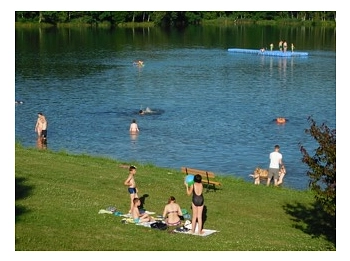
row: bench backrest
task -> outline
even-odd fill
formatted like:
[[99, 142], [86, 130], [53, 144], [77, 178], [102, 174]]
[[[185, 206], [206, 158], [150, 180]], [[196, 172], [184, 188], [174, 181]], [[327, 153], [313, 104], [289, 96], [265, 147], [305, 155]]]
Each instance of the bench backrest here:
[[204, 177], [209, 178], [215, 178], [215, 174], [213, 172], [201, 170], [190, 168], [185, 167], [181, 167], [181, 171], [187, 175], [191, 175], [190, 174], [194, 175], [198, 174]]

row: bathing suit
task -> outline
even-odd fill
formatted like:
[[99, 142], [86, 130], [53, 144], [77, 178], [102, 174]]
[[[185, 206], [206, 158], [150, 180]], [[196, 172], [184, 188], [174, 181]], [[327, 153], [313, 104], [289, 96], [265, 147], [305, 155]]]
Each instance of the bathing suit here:
[[137, 192], [136, 193], [136, 188], [128, 188], [128, 192], [131, 194], [136, 194]]
[[181, 220], [178, 221], [173, 223], [166, 222], [167, 225], [170, 226], [176, 226], [181, 224]]
[[193, 190], [192, 203], [196, 206], [202, 206], [204, 203], [204, 199], [203, 194], [199, 195], [198, 196], [195, 192], [195, 188], [193, 185]]
[[167, 214], [174, 213], [178, 213], [178, 211], [171, 211], [167, 212]]
[[48, 137], [47, 136], [47, 130], [42, 130], [41, 132], [41, 136], [44, 138]]

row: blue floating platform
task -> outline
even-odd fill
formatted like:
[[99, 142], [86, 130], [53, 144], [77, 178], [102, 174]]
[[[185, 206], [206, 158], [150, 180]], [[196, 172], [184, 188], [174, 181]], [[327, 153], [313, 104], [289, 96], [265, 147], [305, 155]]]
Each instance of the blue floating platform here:
[[254, 54], [268, 56], [287, 57], [298, 57], [302, 56], [303, 57], [308, 56], [308, 53], [306, 52], [293, 52], [289, 51], [285, 52], [277, 50], [275, 51], [270, 51], [266, 50], [264, 51], [252, 49], [243, 49], [233, 48], [229, 48], [228, 50], [229, 52], [238, 53]]

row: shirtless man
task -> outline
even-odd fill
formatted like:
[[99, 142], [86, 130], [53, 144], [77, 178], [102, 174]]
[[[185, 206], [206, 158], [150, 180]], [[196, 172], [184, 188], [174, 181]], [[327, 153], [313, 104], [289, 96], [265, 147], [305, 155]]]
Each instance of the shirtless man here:
[[127, 179], [125, 180], [124, 185], [127, 186], [128, 186], [128, 191], [130, 195], [130, 205], [129, 214], [130, 212], [130, 215], [134, 205], [133, 199], [138, 198], [138, 194], [137, 193], [138, 191], [136, 187], [136, 183], [134, 177], [134, 176], [136, 173], [136, 167], [132, 165], [132, 166], [129, 167], [129, 174]]
[[38, 114], [38, 118], [35, 127], [35, 132], [37, 132], [38, 136], [38, 138], [40, 138], [44, 140], [46, 140], [47, 136], [47, 121], [45, 116], [40, 112]]
[[130, 126], [129, 130], [131, 134], [137, 134], [139, 131], [138, 126], [135, 119], [134, 118]]

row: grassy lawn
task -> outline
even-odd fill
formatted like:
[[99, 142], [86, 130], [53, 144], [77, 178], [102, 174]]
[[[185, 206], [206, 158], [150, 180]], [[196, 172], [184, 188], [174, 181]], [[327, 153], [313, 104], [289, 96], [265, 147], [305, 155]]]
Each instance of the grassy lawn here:
[[136, 164], [137, 168], [135, 179], [139, 190], [139, 196], [143, 196], [145, 200], [143, 208], [160, 216], [169, 196], [175, 196], [180, 206], [190, 212], [191, 197], [187, 196], [183, 184], [184, 176], [179, 169], [160, 168], [150, 164], [139, 164], [135, 162], [122, 162], [106, 158], [92, 157], [88, 155], [74, 155], [63, 152], [56, 152], [26, 148], [16, 143], [15, 152], [15, 251], [128, 251], [132, 250], [145, 251], [316, 251], [335, 251], [335, 221], [328, 217], [314, 205], [313, 194], [309, 191], [300, 191], [284, 188], [267, 187], [263, 185], [258, 186], [235, 177], [224, 177], [217, 173], [216, 179], [224, 185], [219, 190], [204, 193], [206, 210], [204, 228], [218, 230], [218, 233], [203, 237], [154, 230], [132, 224], [122, 224], [120, 217], [109, 214], [98, 214], [98, 210], [113, 206], [125, 214], [129, 208], [129, 195], [123, 183], [128, 174], [128, 170], [120, 165]]

